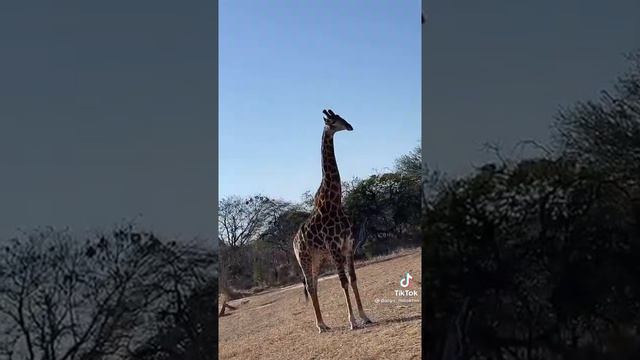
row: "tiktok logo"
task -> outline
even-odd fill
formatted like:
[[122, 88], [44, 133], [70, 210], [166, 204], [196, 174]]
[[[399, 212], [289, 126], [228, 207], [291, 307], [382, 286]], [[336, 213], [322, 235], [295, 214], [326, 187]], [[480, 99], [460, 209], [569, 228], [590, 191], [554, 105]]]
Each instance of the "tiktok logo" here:
[[400, 286], [404, 288], [409, 287], [410, 285], [410, 281], [413, 277], [407, 272], [404, 277], [400, 280]]
[[[399, 302], [418, 302], [419, 300], [411, 297], [415, 297], [419, 296], [417, 288], [412, 290], [408, 289], [396, 289], [395, 292], [396, 297], [400, 297], [401, 298], [396, 300]], [[407, 288], [411, 285], [411, 281], [414, 277], [407, 271], [400, 280], [400, 286], [403, 288]]]

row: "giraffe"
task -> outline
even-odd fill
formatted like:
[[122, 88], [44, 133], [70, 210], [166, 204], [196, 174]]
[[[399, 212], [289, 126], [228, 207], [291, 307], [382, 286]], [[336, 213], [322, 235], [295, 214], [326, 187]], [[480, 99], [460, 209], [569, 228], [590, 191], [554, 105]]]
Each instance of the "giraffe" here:
[[[353, 131], [352, 125], [331, 110], [323, 110], [325, 127], [322, 136], [321, 150], [322, 158], [322, 180], [319, 188], [314, 197], [314, 206], [308, 219], [301, 225], [293, 239], [294, 252], [303, 274], [303, 281], [305, 297], [311, 296], [318, 330], [321, 333], [330, 329], [323, 321], [318, 301], [317, 290], [319, 270], [323, 262], [330, 258], [335, 264], [343, 290], [348, 312], [348, 319], [351, 331], [356, 328], [348, 287], [350, 281], [353, 290], [360, 318], [367, 324], [371, 323], [363, 309], [358, 289], [354, 263], [354, 237], [350, 221], [344, 211], [342, 204], [342, 193], [340, 177], [334, 153], [333, 138], [335, 133], [342, 130]], [[349, 283], [345, 273], [345, 267], [349, 272]]]

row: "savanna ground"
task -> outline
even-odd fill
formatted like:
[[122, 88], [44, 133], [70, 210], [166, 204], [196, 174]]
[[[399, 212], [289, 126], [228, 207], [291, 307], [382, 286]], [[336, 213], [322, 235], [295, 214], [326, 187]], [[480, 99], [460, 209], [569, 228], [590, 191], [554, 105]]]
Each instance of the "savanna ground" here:
[[[365, 311], [374, 323], [366, 326], [361, 325], [355, 330], [349, 330], [346, 306], [340, 282], [336, 275], [327, 276], [319, 280], [319, 301], [324, 320], [331, 330], [321, 334], [317, 331], [311, 301], [305, 303], [301, 284], [273, 290], [229, 302], [238, 310], [230, 311], [219, 319], [219, 359], [330, 359], [338, 358], [361, 359], [421, 359], [421, 249], [411, 249], [394, 255], [357, 264], [358, 283]], [[418, 302], [398, 302], [395, 290], [402, 289], [398, 282], [408, 271], [413, 277], [412, 284], [406, 289], [417, 290], [418, 296], [414, 297]], [[375, 299], [395, 299], [396, 303], [384, 303]], [[357, 319], [354, 297], [350, 287], [350, 294]]]

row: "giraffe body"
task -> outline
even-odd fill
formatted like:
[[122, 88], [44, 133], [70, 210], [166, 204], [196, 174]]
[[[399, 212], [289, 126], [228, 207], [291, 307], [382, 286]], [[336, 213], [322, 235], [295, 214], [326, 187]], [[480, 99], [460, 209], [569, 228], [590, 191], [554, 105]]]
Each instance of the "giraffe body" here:
[[[304, 276], [305, 294], [312, 298], [318, 331], [322, 332], [329, 329], [323, 322], [317, 295], [317, 286], [320, 267], [326, 260], [332, 260], [338, 271], [348, 310], [348, 318], [351, 330], [356, 327], [347, 285], [351, 284], [360, 316], [365, 323], [371, 322], [365, 314], [361, 302], [357, 286], [357, 282], [353, 259], [354, 239], [351, 223], [342, 206], [342, 194], [340, 178], [334, 154], [333, 139], [335, 132], [343, 130], [352, 130], [351, 125], [330, 110], [325, 110], [325, 127], [322, 140], [322, 168], [323, 176], [321, 184], [314, 198], [314, 208], [309, 218], [303, 223], [294, 237], [293, 244], [294, 252]], [[345, 271], [349, 272], [349, 282]]]

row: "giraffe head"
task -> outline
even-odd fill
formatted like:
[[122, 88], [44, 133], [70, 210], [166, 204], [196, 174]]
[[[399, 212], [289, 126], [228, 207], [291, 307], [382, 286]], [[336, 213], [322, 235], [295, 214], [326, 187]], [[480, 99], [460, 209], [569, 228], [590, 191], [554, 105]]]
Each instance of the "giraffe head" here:
[[325, 129], [330, 130], [328, 131], [336, 132], [344, 130], [352, 131], [353, 127], [344, 119], [340, 116], [336, 114], [331, 110], [323, 110], [325, 126]]

